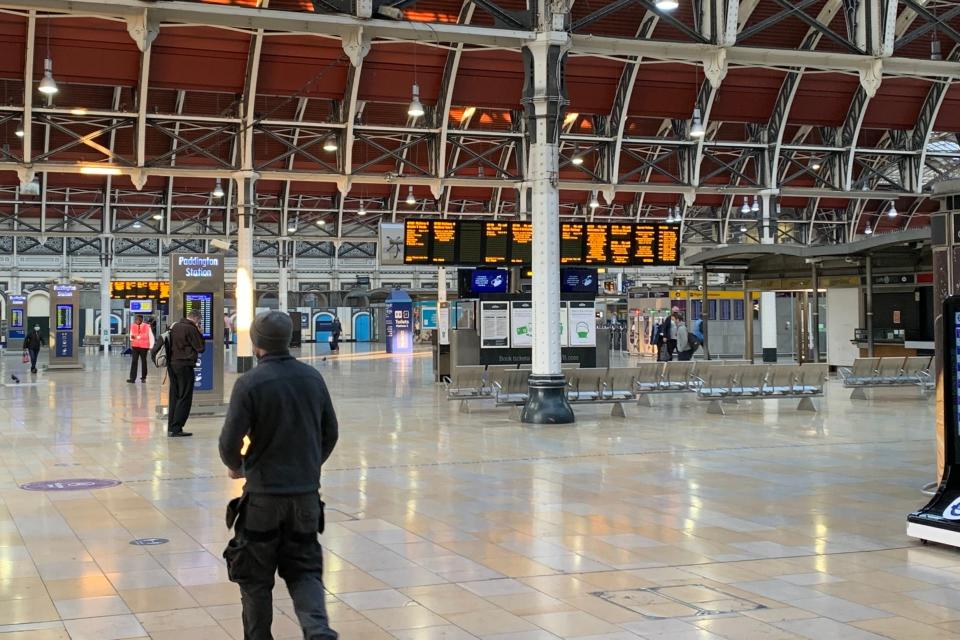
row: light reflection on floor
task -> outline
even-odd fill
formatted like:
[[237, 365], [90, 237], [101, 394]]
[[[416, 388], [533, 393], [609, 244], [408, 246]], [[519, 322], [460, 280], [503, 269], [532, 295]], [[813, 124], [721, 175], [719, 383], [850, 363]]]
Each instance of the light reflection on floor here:
[[[329, 526], [324, 538], [331, 614], [344, 640], [399, 639], [580, 640], [806, 638], [953, 638], [960, 623], [960, 555], [937, 547], [921, 547], [903, 535], [905, 514], [924, 501], [918, 490], [932, 476], [932, 404], [913, 390], [882, 391], [879, 399], [855, 403], [833, 382], [818, 415], [798, 414], [791, 402], [744, 402], [721, 417], [709, 416], [693, 397], [656, 398], [652, 408], [627, 407], [628, 419], [608, 418], [609, 406], [579, 408], [576, 426], [530, 428], [510, 421], [507, 411], [479, 405], [472, 414], [460, 414], [433, 379], [430, 353], [394, 357], [376, 345], [346, 346], [338, 357], [307, 344], [304, 357], [324, 374], [341, 418], [341, 444], [323, 473]], [[168, 440], [154, 409], [165, 392], [154, 369], [146, 385], [125, 383], [129, 360], [90, 354], [84, 371], [41, 374], [33, 386], [16, 356], [0, 357], [2, 380], [16, 373], [26, 384], [0, 389], [0, 633], [15, 631], [10, 640], [65, 638], [241, 638], [238, 598], [218, 556], [226, 538], [221, 509], [240, 487], [226, 477], [216, 455], [217, 418], [192, 419], [193, 440]], [[16, 488], [22, 482], [68, 478], [120, 478], [119, 488], [39, 494]], [[284, 590], [278, 589], [276, 638], [300, 637]], [[131, 547], [130, 539], [167, 537], [163, 546]]]

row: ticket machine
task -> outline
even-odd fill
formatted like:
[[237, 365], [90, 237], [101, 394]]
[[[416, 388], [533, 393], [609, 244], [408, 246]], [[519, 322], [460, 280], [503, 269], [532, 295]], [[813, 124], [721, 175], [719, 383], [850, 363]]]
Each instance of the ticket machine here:
[[78, 369], [83, 368], [79, 361], [79, 343], [78, 339], [79, 319], [79, 293], [76, 286], [71, 284], [54, 284], [49, 287], [50, 309], [50, 339], [49, 370], [66, 369]]
[[943, 419], [945, 460], [943, 476], [935, 494], [926, 506], [908, 516], [907, 534], [925, 542], [930, 541], [960, 547], [960, 430], [960, 348], [960, 296], [952, 296], [943, 302], [943, 329], [938, 347], [942, 350]]

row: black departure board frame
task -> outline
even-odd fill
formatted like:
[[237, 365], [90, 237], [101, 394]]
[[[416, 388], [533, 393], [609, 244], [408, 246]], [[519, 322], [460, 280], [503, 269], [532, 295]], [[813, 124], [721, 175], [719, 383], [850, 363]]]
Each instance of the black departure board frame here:
[[[532, 262], [533, 248], [532, 224], [528, 222], [433, 219], [410, 219], [405, 220], [405, 242], [404, 263], [410, 265], [457, 266], [527, 266]], [[560, 266], [580, 266], [595, 267], [678, 266], [680, 254], [679, 225], [651, 222], [562, 222], [560, 230]]]

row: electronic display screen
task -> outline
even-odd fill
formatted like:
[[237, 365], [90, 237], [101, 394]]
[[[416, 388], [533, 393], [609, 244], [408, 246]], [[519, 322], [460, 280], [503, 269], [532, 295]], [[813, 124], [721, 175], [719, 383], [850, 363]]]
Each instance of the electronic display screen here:
[[24, 328], [24, 313], [23, 309], [12, 309], [11, 328]]
[[405, 264], [427, 264], [431, 262], [430, 249], [431, 220], [405, 220], [404, 261]]
[[[533, 255], [533, 225], [529, 222], [473, 221], [410, 219], [405, 221], [405, 264], [483, 266], [525, 266], [531, 264]], [[621, 223], [565, 222], [560, 224], [560, 265], [621, 266], [678, 266], [680, 257], [680, 229], [678, 225], [655, 223]]]
[[73, 329], [73, 317], [74, 305], [70, 304], [58, 304], [56, 307], [56, 330], [68, 331]]
[[596, 269], [582, 268], [561, 268], [561, 292], [566, 293], [580, 293], [597, 295], [598, 287], [598, 274]]
[[153, 300], [131, 300], [129, 304], [129, 309], [131, 313], [152, 313], [154, 309]]
[[584, 260], [584, 245], [583, 241], [584, 231], [584, 225], [581, 223], [561, 223], [561, 230], [560, 253], [560, 264], [582, 264]]
[[455, 221], [441, 220], [435, 220], [431, 222], [431, 262], [435, 264], [456, 264], [457, 235], [457, 225]]
[[483, 264], [483, 222], [477, 221], [463, 221], [456, 223], [459, 225], [458, 238], [458, 264], [475, 265]]
[[212, 339], [212, 334], [213, 320], [212, 316], [213, 306], [213, 293], [184, 293], [184, 316], [186, 317], [190, 312], [195, 311], [199, 312], [201, 318], [199, 327], [204, 339]]
[[485, 293], [507, 293], [509, 286], [509, 272], [505, 270], [493, 269], [476, 269], [472, 272], [471, 281], [471, 288], [473, 292], [478, 294]]
[[532, 224], [528, 222], [514, 222], [510, 224], [510, 238], [511, 242], [510, 251], [510, 263], [514, 265], [530, 265], [532, 260], [533, 230]]
[[112, 281], [111, 286], [111, 297], [115, 299], [131, 300], [136, 299], [142, 299], [159, 300], [162, 302], [168, 302], [170, 293], [170, 283], [167, 281]]
[[484, 222], [484, 249], [483, 264], [504, 264], [508, 263], [509, 237], [509, 223], [503, 222]]
[[609, 255], [609, 226], [606, 224], [595, 224], [591, 223], [586, 225], [586, 249], [583, 263], [591, 265], [601, 265], [608, 264], [610, 260]]

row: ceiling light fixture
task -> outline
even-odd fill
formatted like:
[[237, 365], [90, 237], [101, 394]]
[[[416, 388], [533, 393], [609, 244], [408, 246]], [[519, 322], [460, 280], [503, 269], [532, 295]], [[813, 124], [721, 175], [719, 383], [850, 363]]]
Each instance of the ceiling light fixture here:
[[818, 171], [820, 170], [822, 165], [818, 159], [814, 158], [811, 162], [811, 169], [814, 171]]
[[580, 114], [576, 112], [567, 113], [562, 124], [566, 127], [568, 127], [574, 123], [578, 119]]
[[868, 235], [868, 236], [873, 234], [873, 230], [870, 224], [868, 223], [864, 231], [864, 235]]
[[748, 202], [747, 196], [744, 196], [743, 203], [740, 210], [741, 214], [747, 215], [751, 212], [751, 208]]
[[745, 224], [741, 224], [740, 229], [739, 228], [740, 232], [741, 233], [745, 234], [747, 232], [747, 228]]
[[152, 216], [153, 220], [160, 221], [164, 220], [163, 219], [163, 215], [158, 213], [159, 214], [155, 214]]
[[943, 60], [941, 42], [936, 31], [934, 31], [931, 38], [930, 51], [930, 59], [933, 61], [939, 61]]
[[80, 168], [80, 174], [91, 175], [119, 175], [121, 172], [119, 168], [106, 165], [85, 165]]
[[895, 206], [895, 202], [891, 200], [890, 206], [887, 212], [887, 217], [892, 219], [898, 217], [898, 212]]
[[413, 192], [413, 187], [410, 185], [406, 199], [406, 204], [412, 206], [416, 204], [416, 199]]
[[757, 195], [754, 195], [753, 202], [750, 210], [754, 213], [758, 213], [760, 210], [760, 205], [759, 200]]
[[473, 117], [476, 112], [476, 106], [470, 106], [465, 109], [462, 113], [460, 120], [462, 122], [466, 121]]
[[135, 220], [133, 223], [132, 227], [135, 229], [139, 229], [141, 228], [141, 224], [139, 220]]
[[297, 224], [294, 222], [289, 222], [288, 225], [287, 231], [291, 234], [296, 232], [297, 230]]
[[316, 225], [319, 226], [325, 226], [326, 222], [324, 219], [319, 219], [316, 221]]
[[671, 11], [676, 10], [679, 6], [679, 2], [676, 0], [657, 0], [655, 4], [656, 8], [662, 11]]
[[89, 111], [85, 108], [79, 107], [77, 108], [72, 108], [70, 111], [71, 115], [74, 115], [79, 116], [86, 115]]
[[15, 135], [20, 138], [24, 137], [25, 134], [22, 119], [18, 119], [15, 131]]
[[324, 140], [323, 146], [323, 150], [327, 152], [332, 152], [336, 151], [338, 147], [337, 142], [336, 134], [330, 133]]
[[589, 203], [589, 207], [592, 209], [597, 209], [600, 205], [596, 194], [593, 194]]
[[214, 190], [213, 190], [212, 194], [214, 198], [221, 198], [225, 195], [220, 178], [216, 178]]
[[426, 113], [420, 100], [419, 87], [415, 82], [412, 86], [412, 98], [408, 110], [408, 115], [415, 118], [421, 117]]
[[671, 206], [668, 210], [668, 214], [666, 218], [666, 223], [669, 224], [673, 224], [674, 220], [674, 210]]
[[38, 89], [41, 93], [52, 96], [58, 92], [58, 87], [52, 75], [52, 61], [49, 57], [44, 60], [44, 74], [39, 84]]
[[357, 214], [359, 216], [365, 216], [367, 213], [364, 203], [361, 201]]
[[682, 221], [682, 210], [680, 206], [676, 206], [675, 210], [673, 222], [676, 224], [680, 224]]
[[582, 156], [578, 155], [574, 155], [571, 161], [572, 164], [576, 166], [581, 166], [584, 162], [584, 160]]
[[690, 132], [690, 136], [694, 138], [700, 138], [704, 137], [706, 132], [702, 120], [701, 111], [699, 107], [695, 107], [693, 112]]

